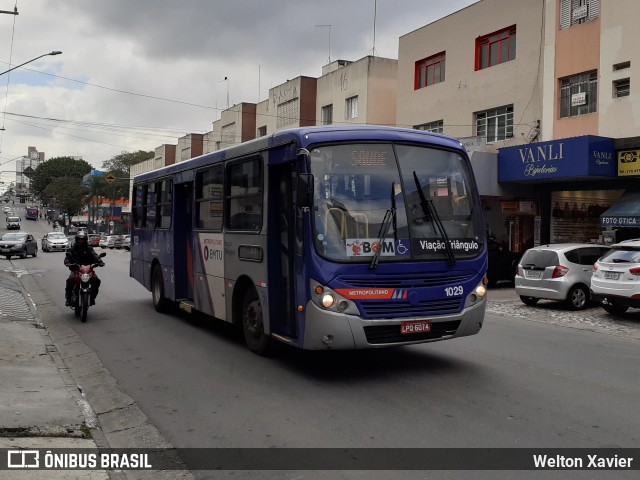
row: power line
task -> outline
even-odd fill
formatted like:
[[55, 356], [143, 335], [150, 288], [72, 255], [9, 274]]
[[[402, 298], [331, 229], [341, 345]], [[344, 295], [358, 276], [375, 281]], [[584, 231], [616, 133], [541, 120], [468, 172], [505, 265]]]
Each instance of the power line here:
[[[177, 100], [145, 94], [127, 91], [95, 84], [50, 73], [32, 69], [25, 68], [22, 70], [27, 70], [32, 72], [57, 78], [93, 87], [115, 92], [129, 95], [158, 100], [175, 103], [207, 109], [219, 111], [224, 111], [221, 109], [205, 105], [198, 104]], [[5, 62], [0, 62], [1, 63], [7, 63]]]

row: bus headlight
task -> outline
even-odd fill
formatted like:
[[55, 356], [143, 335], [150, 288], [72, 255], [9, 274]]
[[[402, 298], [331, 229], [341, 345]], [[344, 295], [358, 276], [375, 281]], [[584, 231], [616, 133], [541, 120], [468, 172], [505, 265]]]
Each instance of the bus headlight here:
[[322, 297], [322, 305], [326, 308], [328, 309], [332, 307], [335, 303], [335, 298], [332, 294], [328, 293], [325, 293]]
[[487, 294], [487, 290], [485, 286], [481, 283], [476, 286], [477, 287], [470, 292], [466, 298], [465, 304], [465, 308], [470, 307], [474, 305], [479, 302], [485, 298]]
[[311, 280], [311, 301], [317, 306], [330, 311], [354, 315], [359, 315], [358, 307], [350, 300], [345, 298], [330, 288], [317, 282], [316, 280]]

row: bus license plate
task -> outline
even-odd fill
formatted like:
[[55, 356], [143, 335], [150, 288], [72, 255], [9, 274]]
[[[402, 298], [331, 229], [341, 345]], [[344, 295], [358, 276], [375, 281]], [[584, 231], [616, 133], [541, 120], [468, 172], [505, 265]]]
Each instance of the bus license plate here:
[[431, 329], [431, 321], [414, 321], [412, 322], [405, 322], [401, 323], [401, 334], [405, 334], [422, 333], [429, 332]]
[[620, 273], [618, 272], [604, 272], [604, 278], [607, 279], [618, 280], [619, 278]]

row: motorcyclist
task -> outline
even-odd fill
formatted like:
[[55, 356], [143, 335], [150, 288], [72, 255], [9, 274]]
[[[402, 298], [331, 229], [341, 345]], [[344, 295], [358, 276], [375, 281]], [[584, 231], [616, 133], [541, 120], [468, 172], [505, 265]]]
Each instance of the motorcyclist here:
[[[73, 247], [67, 250], [65, 257], [64, 263], [71, 271], [69, 276], [66, 281], [65, 294], [66, 301], [65, 305], [71, 306], [71, 298], [75, 283], [75, 270], [81, 265], [99, 264], [100, 267], [105, 265], [93, 248], [88, 243], [88, 237], [85, 231], [80, 231], [75, 237]], [[101, 282], [95, 272], [90, 282], [91, 288], [90, 305], [95, 305], [95, 302]]]

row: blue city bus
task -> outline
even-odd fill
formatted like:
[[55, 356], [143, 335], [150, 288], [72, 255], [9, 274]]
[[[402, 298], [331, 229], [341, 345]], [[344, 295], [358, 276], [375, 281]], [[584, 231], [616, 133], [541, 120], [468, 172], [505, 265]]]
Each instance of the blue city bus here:
[[130, 275], [151, 291], [154, 308], [163, 313], [177, 306], [187, 311], [194, 310], [241, 327], [250, 351], [265, 354], [277, 341], [303, 349], [359, 349], [431, 342], [476, 334], [482, 327], [486, 303], [487, 250], [481, 204], [469, 159], [459, 140], [418, 130], [373, 126], [321, 126], [287, 130], [138, 175], [133, 183]]
[[29, 220], [37, 220], [39, 215], [39, 212], [37, 207], [36, 207], [28, 206], [30, 207], [26, 207], [25, 219]]

